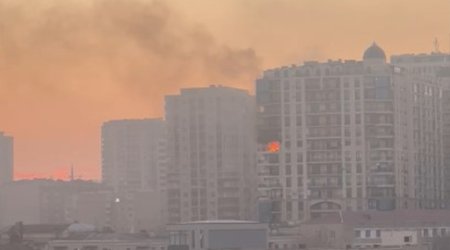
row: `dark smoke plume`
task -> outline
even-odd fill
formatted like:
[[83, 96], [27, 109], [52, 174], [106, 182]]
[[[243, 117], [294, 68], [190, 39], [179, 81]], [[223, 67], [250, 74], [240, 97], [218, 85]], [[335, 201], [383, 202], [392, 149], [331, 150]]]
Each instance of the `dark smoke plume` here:
[[222, 83], [242, 86], [242, 82], [250, 83], [259, 70], [260, 60], [252, 49], [237, 49], [219, 44], [209, 32], [200, 25], [188, 23], [168, 5], [162, 1], [142, 0], [14, 0], [0, 0], [0, 86], [4, 93], [32, 89], [46, 94], [53, 93], [69, 95], [84, 91], [101, 91], [109, 88], [113, 88], [131, 95], [137, 94], [148, 97], [161, 99], [161, 95], [174, 91], [182, 85], [195, 84]]

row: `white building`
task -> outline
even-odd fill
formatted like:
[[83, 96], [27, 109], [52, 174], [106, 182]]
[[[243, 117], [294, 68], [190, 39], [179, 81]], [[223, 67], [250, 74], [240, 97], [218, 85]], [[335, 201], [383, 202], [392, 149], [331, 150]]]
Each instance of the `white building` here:
[[268, 241], [268, 228], [266, 224], [249, 221], [217, 220], [219, 221], [200, 221], [169, 225], [167, 229], [169, 233], [169, 238], [168, 249], [205, 250], [203, 249], [216, 250], [228, 249], [243, 250], [258, 250], [267, 249]]
[[13, 137], [7, 136], [2, 132], [0, 132], [0, 185], [5, 183], [10, 182], [13, 180]]
[[213, 86], [205, 88], [182, 89], [180, 95], [166, 96], [166, 119], [168, 130], [168, 155], [170, 160], [168, 178], [168, 202], [169, 222], [173, 223], [189, 221], [212, 219], [248, 219], [256, 217], [256, 204], [255, 200], [256, 188], [254, 112], [254, 98], [245, 91], [232, 88], [217, 86]]
[[364, 53], [362, 61], [350, 61], [306, 62], [302, 65], [296, 65], [267, 70], [256, 83], [256, 90], [258, 117], [258, 140], [259, 146], [258, 163], [261, 197], [272, 201], [272, 223], [296, 223], [312, 217], [316, 217], [342, 210], [388, 210], [410, 208], [438, 208], [442, 206], [444, 197], [444, 169], [442, 159], [441, 109], [440, 86], [434, 78], [412, 74], [407, 70], [387, 63], [384, 51], [374, 43]]
[[116, 191], [129, 190], [150, 190], [161, 191], [165, 189], [165, 171], [166, 167], [165, 142], [165, 127], [164, 122], [160, 119], [144, 119], [140, 120], [118, 120], [105, 122], [102, 127], [102, 181], [109, 186], [113, 187]]

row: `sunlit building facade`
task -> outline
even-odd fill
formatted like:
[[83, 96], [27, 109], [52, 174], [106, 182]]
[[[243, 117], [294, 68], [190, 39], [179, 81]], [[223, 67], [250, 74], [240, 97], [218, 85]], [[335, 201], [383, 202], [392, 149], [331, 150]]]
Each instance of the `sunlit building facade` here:
[[168, 130], [168, 156], [169, 162], [168, 179], [168, 206], [169, 222], [174, 223], [190, 221], [220, 219], [251, 219], [256, 217], [256, 200], [255, 125], [254, 97], [249, 95], [247, 91], [221, 86], [212, 86], [203, 88], [182, 89], [179, 95], [166, 96], [165, 105]]
[[14, 154], [13, 147], [13, 137], [5, 135], [3, 132], [0, 132], [0, 185], [3, 184], [10, 182], [13, 180], [13, 158]]
[[[260, 182], [260, 200], [271, 201], [272, 213], [272, 223], [296, 223], [312, 217], [316, 217], [343, 210], [389, 210], [403, 208], [440, 208], [443, 197], [443, 169], [442, 156], [440, 87], [431, 77], [418, 77], [401, 68], [387, 63], [384, 51], [374, 43], [364, 53], [362, 61], [350, 61], [306, 62], [302, 65], [296, 65], [268, 70], [256, 82], [258, 138], [258, 166]], [[273, 148], [274, 143], [279, 144], [278, 151]]]

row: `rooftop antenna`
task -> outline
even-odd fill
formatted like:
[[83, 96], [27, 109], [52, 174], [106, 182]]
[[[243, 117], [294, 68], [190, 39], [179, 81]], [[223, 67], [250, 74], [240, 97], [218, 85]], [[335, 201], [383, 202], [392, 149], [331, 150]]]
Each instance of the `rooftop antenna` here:
[[439, 42], [437, 38], [437, 36], [434, 40], [433, 44], [434, 46], [434, 52], [436, 53], [440, 53]]

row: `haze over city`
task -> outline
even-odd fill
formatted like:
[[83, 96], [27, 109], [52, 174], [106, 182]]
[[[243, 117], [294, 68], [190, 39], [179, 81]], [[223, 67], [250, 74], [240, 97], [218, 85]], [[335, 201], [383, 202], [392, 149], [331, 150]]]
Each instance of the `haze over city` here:
[[450, 0], [63, 0], [0, 0], [0, 250], [359, 250], [448, 250], [450, 243]]
[[15, 179], [41, 177], [67, 178], [70, 166], [75, 165], [77, 175], [90, 179], [100, 179], [100, 128], [103, 121], [114, 119], [152, 117], [163, 117], [163, 95], [178, 93], [178, 88], [202, 86], [219, 83], [223, 85], [253, 90], [254, 81], [264, 69], [281, 65], [297, 64], [307, 60], [348, 59], [361, 59], [363, 51], [375, 40], [389, 55], [394, 54], [431, 52], [434, 48], [433, 39], [438, 38], [441, 51], [450, 51], [450, 2], [445, 0], [378, 0], [374, 1], [346, 0], [299, 1], [295, 0], [237, 0], [221, 1], [199, 0], [190, 1], [180, 0], [155, 1], [145, 0], [31, 0], [0, 0], [0, 129], [15, 137]]

